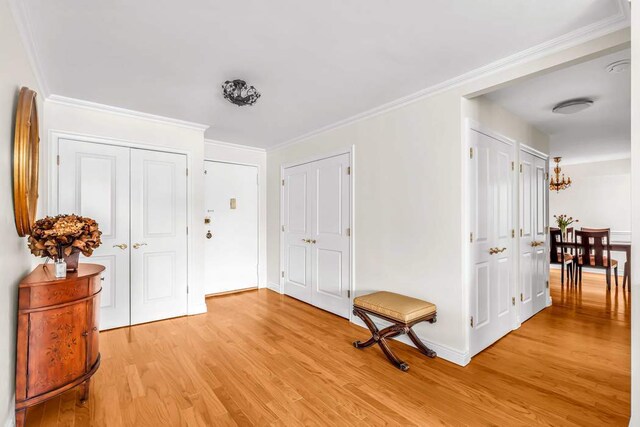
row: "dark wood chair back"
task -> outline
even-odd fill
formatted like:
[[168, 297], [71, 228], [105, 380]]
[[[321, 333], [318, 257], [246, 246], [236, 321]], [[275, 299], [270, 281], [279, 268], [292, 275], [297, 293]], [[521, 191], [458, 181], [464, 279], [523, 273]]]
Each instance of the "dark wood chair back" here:
[[550, 228], [550, 262], [553, 264], [558, 264], [564, 262], [563, 255], [563, 248], [558, 245], [558, 243], [562, 243], [563, 239], [561, 231], [559, 228]]
[[574, 227], [568, 227], [566, 230], [566, 241], [569, 242], [575, 242], [575, 240]]
[[608, 268], [611, 261], [611, 257], [609, 243], [609, 231], [586, 231], [583, 230], [575, 232], [577, 253], [578, 259], [582, 259], [582, 265], [597, 268]]

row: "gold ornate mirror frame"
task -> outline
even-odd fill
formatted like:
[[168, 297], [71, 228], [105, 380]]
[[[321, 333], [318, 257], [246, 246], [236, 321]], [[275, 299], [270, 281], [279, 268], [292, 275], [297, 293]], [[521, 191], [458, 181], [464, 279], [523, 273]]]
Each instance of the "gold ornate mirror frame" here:
[[30, 233], [34, 222], [37, 208], [38, 192], [39, 146], [39, 133], [37, 109], [35, 100], [36, 92], [26, 87], [21, 87], [16, 112], [13, 163], [13, 193], [15, 222], [18, 235], [22, 237]]

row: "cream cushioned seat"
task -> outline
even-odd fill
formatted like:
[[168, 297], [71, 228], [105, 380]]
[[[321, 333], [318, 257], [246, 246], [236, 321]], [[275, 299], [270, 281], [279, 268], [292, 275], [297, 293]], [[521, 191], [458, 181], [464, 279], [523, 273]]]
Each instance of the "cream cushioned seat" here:
[[436, 305], [426, 301], [386, 291], [381, 291], [370, 294], [361, 296], [355, 298], [353, 303], [356, 306], [374, 313], [378, 313], [382, 315], [403, 323], [409, 323], [417, 319], [427, 316], [436, 312]]

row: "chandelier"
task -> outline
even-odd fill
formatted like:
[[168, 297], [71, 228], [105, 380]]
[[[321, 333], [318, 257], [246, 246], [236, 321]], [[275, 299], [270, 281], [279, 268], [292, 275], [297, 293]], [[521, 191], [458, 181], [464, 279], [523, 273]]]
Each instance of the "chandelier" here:
[[561, 157], [554, 157], [554, 161], [556, 165], [554, 169], [555, 176], [551, 177], [549, 185], [550, 190], [554, 190], [558, 192], [567, 188], [571, 186], [572, 182], [570, 177], [566, 179], [565, 178], [564, 174], [562, 174], [562, 178], [560, 178], [561, 169], [559, 165], [560, 161], [561, 161]]
[[224, 98], [230, 102], [238, 106], [253, 105], [261, 95], [253, 86], [248, 86], [246, 82], [240, 79], [236, 79], [231, 81], [226, 81], [222, 86]]

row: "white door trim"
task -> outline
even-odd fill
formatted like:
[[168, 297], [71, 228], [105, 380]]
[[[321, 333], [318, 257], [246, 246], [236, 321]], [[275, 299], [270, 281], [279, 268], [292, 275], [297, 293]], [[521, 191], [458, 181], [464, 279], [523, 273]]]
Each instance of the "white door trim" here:
[[[507, 137], [488, 128], [471, 118], [466, 118], [464, 122], [464, 151], [461, 156], [463, 185], [462, 192], [463, 218], [462, 227], [463, 231], [462, 236], [462, 253], [464, 277], [463, 296], [461, 301], [462, 311], [465, 315], [465, 337], [466, 347], [464, 364], [466, 365], [471, 360], [470, 351], [470, 341], [471, 329], [469, 321], [470, 317], [470, 303], [472, 280], [473, 276], [471, 271], [472, 249], [469, 238], [471, 231], [471, 218], [470, 213], [471, 209], [471, 192], [469, 183], [470, 175], [469, 169], [470, 165], [469, 160], [471, 144], [471, 132], [475, 131], [500, 141], [512, 147], [513, 151], [514, 166], [519, 163], [518, 148], [518, 142], [514, 139]], [[512, 190], [512, 199], [514, 204], [511, 220], [515, 231], [518, 226], [518, 209], [514, 207], [517, 199], [517, 185], [518, 181], [517, 168], [513, 167], [512, 176], [513, 181]], [[520, 325], [518, 321], [517, 305], [511, 310], [512, 330], [517, 329]], [[517, 256], [512, 256], [512, 277], [519, 278], [519, 268]], [[517, 296], [518, 280], [513, 280], [511, 287], [511, 297]], [[514, 239], [513, 247], [514, 254], [519, 252], [518, 239]]]
[[258, 163], [244, 162], [221, 160], [211, 157], [205, 157], [203, 162], [213, 162], [245, 166], [257, 167], [256, 168], [258, 178], [257, 187], [257, 197], [258, 201], [257, 220], [258, 225], [257, 232], [257, 248], [258, 270], [257, 274], [258, 288], [261, 288], [260, 283], [263, 283], [262, 270], [263, 264], [267, 261], [260, 256], [262, 242], [260, 237], [263, 230], [261, 226], [260, 214], [262, 207], [260, 193], [261, 195], [261, 186], [262, 184], [260, 178], [262, 170]]
[[[285, 169], [345, 154], [349, 154], [351, 171], [350, 174], [350, 239], [349, 243], [350, 257], [350, 303], [352, 306], [355, 290], [355, 282], [356, 276], [354, 266], [355, 253], [354, 249], [355, 233], [355, 206], [354, 202], [355, 186], [355, 144], [348, 149], [344, 149], [326, 153], [323, 155], [305, 158], [301, 160], [280, 165], [280, 177], [278, 185], [280, 186], [280, 229], [279, 234], [280, 240], [279, 285], [278, 293], [284, 294], [284, 279], [281, 274], [284, 270], [284, 258], [285, 251], [283, 226], [284, 224], [284, 188], [281, 184], [284, 178], [284, 173]], [[349, 321], [353, 323], [353, 314], [350, 309], [349, 314]]]
[[[48, 192], [46, 211], [48, 215], [56, 215], [58, 211], [58, 167], [57, 163], [60, 139], [66, 139], [76, 141], [148, 150], [186, 155], [187, 167], [190, 171], [194, 170], [192, 162], [192, 155], [190, 151], [171, 148], [133, 141], [59, 130], [49, 129], [48, 147], [48, 169], [47, 173], [48, 183], [47, 194]], [[187, 276], [188, 290], [196, 288], [192, 282], [194, 268], [192, 255], [193, 233], [187, 233]], [[193, 230], [192, 218], [193, 208], [193, 194], [192, 174], [187, 174], [187, 203], [186, 212], [188, 229]], [[206, 311], [206, 305], [203, 312], [203, 302], [199, 304], [192, 301], [188, 293], [187, 302], [187, 314], [199, 314]]]

